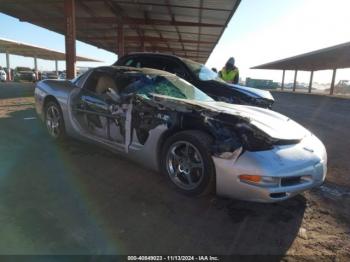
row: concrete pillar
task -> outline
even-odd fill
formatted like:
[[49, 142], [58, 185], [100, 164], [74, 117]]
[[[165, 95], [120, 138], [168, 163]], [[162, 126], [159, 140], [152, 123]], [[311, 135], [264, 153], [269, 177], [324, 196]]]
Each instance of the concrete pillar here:
[[281, 88], [282, 92], [284, 90], [285, 76], [285, 70], [283, 70], [282, 79]]
[[6, 54], [6, 59], [7, 75], [7, 81], [11, 81], [12, 79], [10, 64], [10, 55], [7, 51]]
[[308, 93], [311, 93], [312, 89], [313, 77], [314, 71], [311, 71], [310, 78], [309, 86], [308, 89]]
[[293, 87], [293, 92], [295, 92], [296, 91], [297, 77], [298, 70], [295, 70], [294, 80]]
[[58, 76], [58, 60], [55, 60], [55, 71]]
[[66, 71], [67, 79], [71, 79], [75, 78], [76, 72], [76, 21], [75, 4], [75, 0], [64, 0], [65, 27], [66, 29], [65, 39], [66, 55]]
[[332, 81], [331, 84], [330, 91], [330, 95], [333, 95], [334, 91], [335, 83], [336, 73], [337, 69], [333, 69]]
[[125, 54], [124, 37], [124, 30], [123, 25], [124, 24], [120, 23], [118, 25], [118, 59], [124, 55]]
[[39, 80], [38, 69], [37, 57], [34, 57], [34, 68], [36, 79], [37, 80]]

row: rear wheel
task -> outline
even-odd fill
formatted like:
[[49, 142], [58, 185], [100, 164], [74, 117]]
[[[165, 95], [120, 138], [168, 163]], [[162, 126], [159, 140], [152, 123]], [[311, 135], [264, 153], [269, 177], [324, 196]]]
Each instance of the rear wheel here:
[[48, 132], [53, 139], [58, 140], [63, 140], [65, 137], [65, 129], [63, 115], [60, 107], [57, 102], [53, 101], [49, 101], [45, 106], [45, 122]]
[[163, 172], [169, 179], [170, 183], [183, 193], [190, 195], [202, 195], [210, 192], [214, 189], [215, 181], [215, 170], [209, 149], [213, 139], [206, 133], [199, 131], [184, 131], [174, 135], [167, 140], [163, 148], [161, 165]]

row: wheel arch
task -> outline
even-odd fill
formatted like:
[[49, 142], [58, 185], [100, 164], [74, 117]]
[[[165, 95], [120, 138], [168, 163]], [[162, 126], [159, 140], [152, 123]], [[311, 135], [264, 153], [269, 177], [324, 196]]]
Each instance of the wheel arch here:
[[162, 134], [159, 139], [157, 146], [157, 162], [158, 168], [160, 171], [161, 165], [161, 155], [163, 148], [164, 145], [169, 138], [180, 132], [187, 131], [199, 131], [205, 133], [213, 138], [213, 140], [215, 139], [214, 135], [206, 128], [202, 127], [198, 126], [200, 127], [194, 128], [190, 127], [176, 128], [169, 129]]
[[52, 95], [48, 95], [44, 98], [43, 107], [43, 113], [45, 109], [47, 104], [50, 102], [56, 102], [59, 106], [62, 111], [59, 101]]

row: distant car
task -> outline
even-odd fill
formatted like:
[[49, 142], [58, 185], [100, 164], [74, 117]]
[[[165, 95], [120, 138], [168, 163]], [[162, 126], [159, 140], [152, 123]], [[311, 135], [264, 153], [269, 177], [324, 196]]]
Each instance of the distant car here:
[[[35, 89], [36, 112], [45, 123], [48, 132], [53, 139], [62, 140], [68, 135], [103, 146], [153, 169], [162, 171], [172, 185], [184, 194], [193, 195], [204, 194], [216, 189], [217, 194], [250, 201], [273, 202], [287, 199], [305, 190], [321, 185], [325, 179], [327, 167], [327, 156], [325, 148], [321, 141], [309, 131], [289, 118], [270, 110], [251, 106], [230, 104], [223, 102], [217, 102], [185, 80], [167, 72], [145, 68], [140, 69], [127, 67], [101, 67], [92, 70], [71, 81], [53, 80], [45, 80], [38, 83]], [[116, 177], [120, 171], [116, 170]]]
[[114, 64], [118, 66], [144, 67], [167, 71], [183, 78], [217, 101], [222, 101], [235, 104], [241, 104], [257, 106], [265, 108], [271, 108], [274, 102], [274, 98], [269, 91], [252, 88], [234, 84], [229, 84], [220, 79], [217, 73], [206, 67], [206, 66], [188, 59], [182, 58], [176, 56], [156, 53], [134, 53], [122, 57]]
[[58, 77], [58, 79], [62, 80], [66, 80], [66, 73], [64, 72], [62, 73], [60, 73]]
[[0, 72], [0, 80], [1, 82], [5, 82], [7, 80], [7, 76], [5, 71], [1, 69]]
[[33, 70], [27, 67], [16, 67], [14, 71], [14, 81], [27, 81], [34, 82], [38, 79], [36, 79], [36, 75]]
[[50, 79], [58, 79], [58, 77], [59, 77], [57, 73], [52, 71], [44, 71], [42, 72], [41, 73], [41, 80]]

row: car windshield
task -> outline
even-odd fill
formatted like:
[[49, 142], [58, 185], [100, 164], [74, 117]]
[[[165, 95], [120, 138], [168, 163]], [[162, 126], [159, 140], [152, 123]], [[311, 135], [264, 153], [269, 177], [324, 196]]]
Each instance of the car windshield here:
[[189, 68], [200, 80], [204, 81], [208, 81], [213, 80], [223, 82], [223, 80], [219, 77], [218, 73], [215, 72], [210, 69], [204, 65], [193, 61], [188, 59], [182, 59], [183, 61]]
[[17, 69], [16, 67], [17, 71], [31, 71], [31, 69], [27, 67], [17, 67]]
[[152, 97], [152, 95], [161, 95], [181, 99], [204, 101], [210, 102], [214, 101], [213, 99], [189, 83], [185, 80], [182, 79], [175, 76], [167, 75], [142, 75], [139, 79], [128, 86], [123, 92], [128, 94], [135, 93], [147, 98]]

